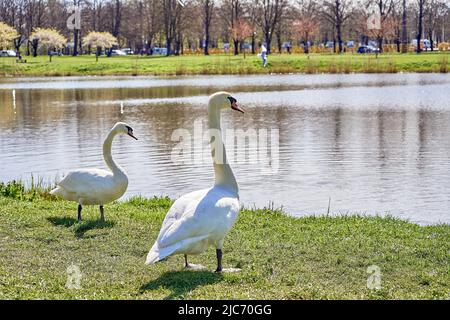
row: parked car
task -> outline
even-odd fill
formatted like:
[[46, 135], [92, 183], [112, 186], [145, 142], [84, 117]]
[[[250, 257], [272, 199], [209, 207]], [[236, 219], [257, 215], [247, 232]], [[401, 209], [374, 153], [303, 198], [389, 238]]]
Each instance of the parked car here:
[[[426, 50], [431, 50], [431, 44], [430, 40], [426, 39], [421, 39], [421, 49]], [[411, 43], [414, 47], [417, 47], [417, 39], [413, 39]]]
[[11, 50], [1, 50], [0, 52], [0, 56], [3, 57], [16, 57], [17, 55], [15, 51]]
[[123, 51], [119, 49], [114, 49], [112, 50], [110, 55], [113, 56], [126, 56], [127, 54]]
[[167, 55], [167, 48], [155, 47], [154, 46], [152, 53], [154, 55]]
[[346, 47], [349, 48], [353, 48], [355, 45], [354, 41], [347, 41], [346, 43]]
[[379, 53], [379, 48], [369, 45], [361, 45], [363, 46], [359, 46], [357, 50], [357, 53], [363, 54], [366, 53]]
[[63, 53], [61, 52], [51, 51], [53, 52], [49, 52], [48, 55], [53, 56], [63, 56]]
[[334, 46], [334, 42], [332, 41], [328, 41], [325, 43], [325, 47], [328, 48], [333, 48]]
[[120, 50], [124, 52], [128, 55], [133, 55], [134, 53], [134, 51], [130, 48], [124, 48]]

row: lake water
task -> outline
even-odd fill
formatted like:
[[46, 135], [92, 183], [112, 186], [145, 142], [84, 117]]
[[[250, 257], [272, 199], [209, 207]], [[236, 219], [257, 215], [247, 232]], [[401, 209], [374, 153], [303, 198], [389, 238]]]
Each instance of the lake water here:
[[[269, 160], [272, 170], [264, 170], [264, 164], [253, 161], [257, 150], [250, 144], [235, 148], [236, 157], [232, 164], [241, 189], [241, 199], [246, 207], [274, 205], [294, 215], [325, 214], [330, 200], [330, 214], [389, 214], [421, 224], [450, 223], [450, 74], [365, 74], [361, 75], [208, 76], [163, 78], [153, 77], [107, 77], [17, 78], [0, 80], [0, 180], [29, 179], [31, 174], [53, 181], [71, 169], [82, 167], [104, 167], [101, 153], [104, 136], [116, 121], [124, 121], [132, 125], [139, 142], [125, 136], [116, 138], [113, 148], [115, 158], [128, 172], [130, 183], [125, 197], [140, 194], [145, 196], [168, 195], [174, 198], [186, 192], [210, 186], [214, 178], [209, 155], [202, 161], [195, 156], [192, 161], [174, 162], [171, 154], [179, 142], [172, 138], [173, 130], [183, 128], [194, 135], [194, 127], [207, 117], [207, 95], [219, 90], [229, 90], [246, 110], [245, 114], [229, 111], [223, 111], [223, 126], [226, 130], [239, 129], [260, 133], [265, 131], [276, 138], [278, 143], [269, 143]], [[193, 150], [208, 148], [206, 139], [200, 144], [192, 138]], [[246, 157], [238, 161], [240, 155]]]

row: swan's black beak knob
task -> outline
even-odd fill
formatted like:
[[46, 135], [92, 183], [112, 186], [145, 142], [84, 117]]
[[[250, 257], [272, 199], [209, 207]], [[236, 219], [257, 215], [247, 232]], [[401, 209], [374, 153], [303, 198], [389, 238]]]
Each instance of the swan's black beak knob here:
[[232, 109], [240, 112], [245, 113], [245, 110], [237, 104], [237, 100], [236, 99], [232, 97], [228, 97], [228, 99], [229, 99], [231, 103], [231, 107]]

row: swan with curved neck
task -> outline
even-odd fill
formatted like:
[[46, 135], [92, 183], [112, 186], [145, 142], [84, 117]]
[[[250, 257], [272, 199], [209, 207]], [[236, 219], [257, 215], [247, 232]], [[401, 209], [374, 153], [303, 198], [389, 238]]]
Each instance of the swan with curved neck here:
[[240, 210], [239, 195], [239, 188], [232, 170], [227, 160], [225, 147], [223, 143], [220, 122], [221, 111], [225, 109], [232, 109], [244, 113], [243, 109], [237, 105], [236, 99], [226, 92], [219, 92], [210, 96], [208, 107], [209, 126], [211, 141], [211, 153], [213, 162], [215, 181], [213, 187], [186, 194], [176, 200], [167, 213], [158, 236], [147, 256], [146, 264], [156, 263], [171, 255], [184, 254], [186, 268], [198, 268], [198, 266], [188, 263], [187, 256], [201, 253], [207, 250], [208, 246], [212, 245], [216, 248], [217, 266], [216, 272], [231, 270], [222, 268], [222, 248], [225, 237], [232, 227]]
[[69, 201], [74, 201], [78, 203], [78, 221], [81, 221], [81, 213], [83, 205], [100, 205], [100, 219], [104, 221], [104, 212], [103, 205], [118, 199], [124, 194], [128, 186], [128, 179], [124, 170], [113, 160], [111, 152], [112, 143], [115, 136], [121, 134], [125, 134], [137, 140], [133, 133], [133, 129], [125, 123], [117, 122], [108, 134], [103, 144], [103, 154], [104, 160], [110, 171], [95, 168], [87, 169], [81, 169], [69, 172], [64, 179], [59, 182], [56, 188], [49, 192]]

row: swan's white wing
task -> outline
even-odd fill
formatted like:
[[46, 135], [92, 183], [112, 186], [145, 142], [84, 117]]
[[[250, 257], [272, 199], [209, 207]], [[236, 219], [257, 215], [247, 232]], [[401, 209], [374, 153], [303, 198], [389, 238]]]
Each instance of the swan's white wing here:
[[78, 196], [82, 197], [83, 195], [90, 196], [97, 193], [104, 188], [112, 188], [112, 176], [111, 172], [105, 170], [97, 169], [83, 169], [70, 172], [69, 172], [65, 178], [58, 183], [58, 186], [62, 187], [66, 192], [77, 194]]
[[196, 203], [197, 203], [207, 194], [210, 189], [205, 189], [201, 190], [195, 191], [184, 195], [179, 198], [173, 203], [171, 207], [167, 213], [163, 222], [158, 236], [158, 240], [166, 233], [168, 228], [169, 228], [187, 212], [187, 207], [191, 206]]
[[187, 240], [191, 238], [196, 238], [200, 239], [205, 238], [219, 239], [223, 238], [232, 226], [239, 210], [239, 203], [238, 199], [222, 189], [218, 188], [214, 188], [207, 190], [203, 190], [195, 196], [204, 195], [193, 200], [185, 205], [183, 212], [171, 212], [171, 218], [165, 221], [158, 237], [157, 243], [159, 248], [165, 248]]

